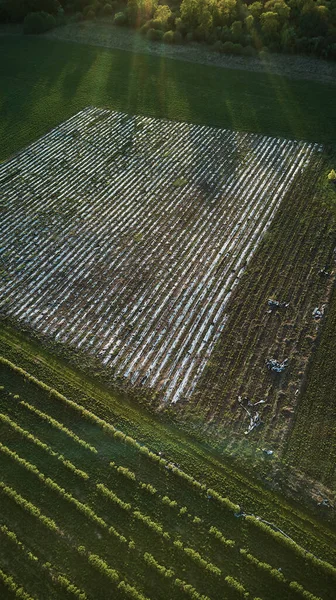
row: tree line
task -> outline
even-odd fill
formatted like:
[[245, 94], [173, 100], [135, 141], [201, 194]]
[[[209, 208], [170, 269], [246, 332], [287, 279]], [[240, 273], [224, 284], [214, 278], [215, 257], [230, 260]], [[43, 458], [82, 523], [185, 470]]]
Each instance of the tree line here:
[[208, 44], [213, 50], [224, 53], [253, 56], [260, 52], [277, 52], [305, 54], [331, 59], [336, 59], [336, 0], [171, 0], [164, 4], [165, 0], [0, 0], [0, 22], [24, 22], [26, 33], [39, 33], [65, 22], [65, 16], [71, 20], [92, 19], [99, 17], [108, 17], [117, 25], [137, 28], [151, 41], [162, 41], [166, 43], [184, 43], [197, 42]]

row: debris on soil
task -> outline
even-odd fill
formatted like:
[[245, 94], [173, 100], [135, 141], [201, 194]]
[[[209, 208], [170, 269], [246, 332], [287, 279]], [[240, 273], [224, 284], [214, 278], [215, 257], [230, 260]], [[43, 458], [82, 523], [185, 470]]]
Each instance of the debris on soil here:
[[332, 509], [335, 507], [334, 506], [331, 502], [328, 497], [323, 494], [320, 490], [317, 490], [318, 494], [316, 497], [317, 506], [330, 508]]
[[318, 307], [315, 307], [312, 313], [312, 315], [315, 320], [319, 320], [323, 317], [324, 313], [324, 310], [325, 306], [323, 305], [320, 310]]
[[278, 373], [282, 373], [288, 365], [288, 359], [286, 359], [282, 362], [280, 362], [275, 359], [271, 358], [266, 360], [266, 364], [268, 369], [273, 372]]
[[324, 268], [319, 271], [319, 275], [322, 277], [329, 278], [330, 276], [330, 272], [325, 269], [327, 268]]
[[267, 303], [270, 308], [269, 309], [266, 314], [270, 314], [274, 312], [275, 310], [280, 309], [284, 309], [288, 308], [289, 304], [290, 303], [282, 302], [272, 299], [268, 299]]
[[[238, 402], [248, 415], [250, 419], [250, 422], [248, 428], [244, 433], [247, 435], [257, 427], [262, 424], [262, 420], [261, 419], [258, 411], [251, 412], [253, 411], [253, 407], [257, 404], [264, 403], [265, 401], [264, 400], [260, 401], [257, 403], [253, 404], [249, 401], [247, 397], [242, 398], [241, 396], [238, 396]], [[243, 402], [246, 402], [248, 407], [252, 409], [252, 411], [247, 408], [244, 406]]]

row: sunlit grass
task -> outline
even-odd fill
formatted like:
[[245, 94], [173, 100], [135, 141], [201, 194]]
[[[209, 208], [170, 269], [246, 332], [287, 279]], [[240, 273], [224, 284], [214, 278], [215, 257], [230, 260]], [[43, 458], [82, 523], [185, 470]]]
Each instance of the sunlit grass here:
[[335, 87], [329, 84], [285, 79], [280, 76], [218, 68], [153, 56], [37, 38], [9, 36], [0, 39], [2, 59], [0, 69], [1, 94], [0, 103], [0, 160], [28, 144], [65, 119], [87, 105], [104, 106], [127, 112], [262, 133], [321, 142], [332, 142], [336, 137], [336, 123], [330, 117], [334, 106]]

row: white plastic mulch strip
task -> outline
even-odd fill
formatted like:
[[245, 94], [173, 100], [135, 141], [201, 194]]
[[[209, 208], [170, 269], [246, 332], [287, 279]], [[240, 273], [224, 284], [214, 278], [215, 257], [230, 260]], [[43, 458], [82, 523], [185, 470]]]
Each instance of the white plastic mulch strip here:
[[82, 111], [0, 166], [1, 218], [1, 279], [0, 296], [4, 312], [43, 334], [98, 356], [103, 364], [137, 385], [150, 386], [161, 392], [164, 399], [173, 402], [192, 393], [226, 321], [225, 309], [233, 289], [267, 229], [296, 174], [308, 168], [314, 153], [322, 149], [318, 145], [124, 114], [90, 107]]

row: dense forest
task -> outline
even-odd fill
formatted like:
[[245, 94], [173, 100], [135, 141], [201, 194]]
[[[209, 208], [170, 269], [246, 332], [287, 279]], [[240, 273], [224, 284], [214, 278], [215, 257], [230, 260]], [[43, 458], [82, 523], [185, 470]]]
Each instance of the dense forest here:
[[94, 19], [98, 17], [107, 17], [117, 25], [138, 28], [150, 40], [156, 40], [168, 43], [182, 43], [199, 42], [208, 44], [216, 51], [225, 53], [252, 56], [259, 52], [277, 52], [306, 54], [331, 59], [336, 59], [336, 0], [244, 0], [145, 0], [0, 0], [0, 21], [5, 22], [17, 22], [24, 21], [26, 33], [37, 33], [45, 31], [64, 22], [65, 18], [78, 21], [82, 19]]

